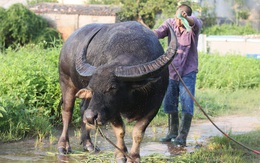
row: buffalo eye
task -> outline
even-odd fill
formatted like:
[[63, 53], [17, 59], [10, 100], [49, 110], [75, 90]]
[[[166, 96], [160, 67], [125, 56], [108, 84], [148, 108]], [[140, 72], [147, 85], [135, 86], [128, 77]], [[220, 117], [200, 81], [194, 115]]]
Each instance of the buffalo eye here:
[[116, 85], [111, 85], [111, 86], [107, 88], [105, 92], [109, 92], [116, 89], [117, 88]]

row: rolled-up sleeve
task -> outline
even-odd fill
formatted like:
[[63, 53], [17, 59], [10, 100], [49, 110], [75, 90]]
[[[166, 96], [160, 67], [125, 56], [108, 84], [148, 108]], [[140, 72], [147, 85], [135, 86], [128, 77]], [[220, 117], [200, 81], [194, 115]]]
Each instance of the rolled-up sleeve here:
[[193, 16], [192, 17], [194, 21], [194, 25], [192, 27], [193, 32], [197, 34], [198, 32], [199, 34], [201, 27], [202, 29], [203, 22], [199, 19]]
[[170, 23], [170, 19], [166, 19], [168, 20], [164, 21], [164, 23], [158, 27], [158, 28], [153, 30], [156, 35], [157, 35], [158, 39], [161, 39], [167, 36], [168, 36], [169, 27], [168, 27], [167, 23]]

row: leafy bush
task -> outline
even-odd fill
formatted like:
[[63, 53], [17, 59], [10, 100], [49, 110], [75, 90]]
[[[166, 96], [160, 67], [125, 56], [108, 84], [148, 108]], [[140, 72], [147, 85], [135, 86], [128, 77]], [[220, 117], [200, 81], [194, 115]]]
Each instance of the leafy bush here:
[[[20, 48], [16, 51], [10, 48], [6, 50], [6, 54], [0, 54], [0, 61], [1, 59], [0, 70], [1, 73], [0, 78], [0, 132], [1, 141], [17, 140], [29, 136], [37, 136], [42, 138], [51, 132], [52, 125], [56, 126], [61, 124], [61, 113], [58, 107], [61, 98], [61, 94], [58, 76], [58, 63], [61, 46], [54, 46], [51, 48], [44, 49], [41, 45], [35, 45], [31, 44]], [[72, 123], [77, 126], [80, 125], [80, 115], [79, 104], [80, 100], [76, 100], [75, 108], [74, 110]]]
[[259, 32], [251, 27], [250, 25], [240, 26], [229, 24], [225, 24], [221, 25], [215, 25], [211, 27], [207, 28], [206, 27], [203, 31], [203, 34], [210, 35], [244, 35], [255, 34], [259, 34]]
[[[20, 48], [16, 51], [9, 48], [6, 50], [6, 54], [0, 54], [0, 58], [1, 62], [0, 67], [0, 126], [0, 133], [1, 141], [16, 140], [28, 136], [38, 136], [43, 137], [49, 133], [52, 125], [61, 124], [60, 112], [58, 106], [61, 95], [58, 79], [58, 59], [60, 50], [60, 46], [51, 48], [44, 49], [41, 45], [28, 45]], [[223, 57], [216, 55], [200, 54], [199, 60], [200, 62], [197, 83], [197, 88], [211, 88], [238, 89], [243, 88], [248, 89], [260, 87], [260, 67], [259, 60], [248, 58], [241, 56], [227, 56]], [[79, 125], [80, 117], [78, 106], [79, 100], [77, 100], [76, 103], [73, 116], [73, 125]], [[227, 108], [226, 105], [210, 99], [210, 104], [204, 103], [202, 104], [212, 108]]]
[[0, 18], [1, 22], [0, 27], [0, 52], [4, 50], [5, 44], [5, 42], [3, 38], [4, 38], [4, 34], [2, 28], [4, 27], [2, 27], [4, 23], [4, 18], [6, 17], [6, 13], [4, 8], [2, 7], [0, 7]]
[[62, 40], [59, 33], [55, 30], [57, 29], [46, 27], [48, 28], [45, 28], [41, 31], [39, 33], [34, 39], [33, 41], [35, 44], [39, 44], [43, 46], [43, 48], [52, 47], [57, 46], [55, 45], [60, 45], [62, 42]]
[[31, 5], [41, 3], [47, 2], [50, 3], [56, 3], [59, 1], [57, 0], [27, 0], [27, 4]]
[[203, 33], [205, 29], [206, 29], [216, 24], [216, 21], [217, 17], [215, 12], [214, 11], [214, 6], [213, 6], [206, 2], [202, 7], [201, 5], [200, 11], [201, 9], [201, 13], [199, 17], [202, 20], [203, 24], [201, 31]]
[[[16, 53], [12, 50], [8, 49], [6, 55], [0, 55], [1, 64], [0, 69], [1, 73], [0, 80], [1, 81], [0, 86], [0, 107], [4, 109], [7, 112], [1, 112], [3, 116], [0, 121], [1, 137], [2, 140], [17, 139], [30, 135], [31, 136], [42, 134], [43, 132], [47, 134], [52, 122], [56, 121], [59, 113], [57, 110], [57, 106], [60, 98], [60, 92], [58, 80], [58, 74], [57, 70], [58, 64], [58, 55], [59, 48], [47, 49], [43, 49], [38, 46], [30, 46], [21, 48]], [[37, 133], [36, 131], [42, 131]]]
[[53, 29], [51, 30], [49, 29], [47, 21], [41, 17], [36, 15], [21, 4], [15, 4], [10, 7], [10, 8], [6, 10], [4, 9], [0, 9], [0, 16], [1, 20], [0, 29], [0, 49], [8, 48], [9, 47], [13, 47], [13, 48], [17, 46], [22, 45], [22, 46], [29, 43], [34, 43], [36, 44], [43, 41], [46, 38], [44, 41], [48, 42], [51, 40], [57, 39], [57, 40], [61, 38], [59, 33], [55, 30]]

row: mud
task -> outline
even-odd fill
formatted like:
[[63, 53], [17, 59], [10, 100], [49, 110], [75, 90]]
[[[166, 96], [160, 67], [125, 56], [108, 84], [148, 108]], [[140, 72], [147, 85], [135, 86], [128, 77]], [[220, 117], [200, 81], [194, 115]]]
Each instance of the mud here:
[[[209, 138], [213, 136], [220, 136], [223, 134], [215, 128], [208, 120], [198, 121], [194, 121], [192, 124], [189, 135], [187, 141], [188, 146], [184, 149], [180, 149], [176, 150], [171, 143], [159, 143], [159, 138], [165, 135], [168, 130], [164, 127], [151, 127], [147, 128], [143, 141], [141, 145], [141, 156], [148, 156], [154, 154], [159, 154], [167, 156], [173, 156], [181, 154], [185, 152], [193, 152], [197, 148], [206, 144]], [[62, 162], [77, 162], [79, 162], [72, 157], [57, 157], [57, 140], [52, 144], [51, 144], [49, 139], [45, 139], [40, 143], [34, 139], [30, 139], [17, 142], [0, 144], [0, 162], [8, 163], [19, 162]], [[256, 116], [235, 116], [221, 117], [213, 119], [217, 126], [226, 133], [240, 134], [252, 131], [260, 128], [260, 115]], [[98, 134], [96, 141], [99, 148], [104, 152], [110, 152], [114, 151], [114, 147], [110, 144], [103, 138]], [[73, 151], [82, 151], [82, 147], [79, 143], [81, 139], [74, 132], [70, 132], [70, 140], [72, 147]], [[115, 143], [114, 135], [110, 129], [103, 129], [104, 134]], [[130, 131], [127, 130], [127, 133], [125, 139], [126, 144], [129, 150], [132, 141]], [[60, 132], [60, 130], [57, 134], [57, 139], [58, 139]], [[92, 136], [95, 136], [94, 132]]]

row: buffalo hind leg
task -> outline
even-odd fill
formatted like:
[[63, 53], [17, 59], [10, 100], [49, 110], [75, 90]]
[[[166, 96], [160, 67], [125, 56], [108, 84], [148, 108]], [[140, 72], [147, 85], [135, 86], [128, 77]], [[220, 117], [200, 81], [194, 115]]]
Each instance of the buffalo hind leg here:
[[[124, 141], [125, 131], [125, 126], [123, 121], [120, 115], [116, 116], [111, 122], [111, 125], [116, 136], [116, 146], [120, 149], [126, 153], [127, 152], [127, 148]], [[115, 155], [116, 161], [118, 163], [124, 163], [126, 162], [126, 158], [122, 152], [120, 150], [116, 149], [115, 151]]]
[[60, 154], [64, 154], [71, 153], [71, 148], [69, 140], [69, 135], [68, 131], [69, 123], [70, 123], [73, 112], [73, 110], [75, 99], [75, 95], [77, 90], [73, 87], [66, 85], [62, 82], [61, 81], [62, 95], [63, 100], [62, 109], [62, 114], [63, 128], [62, 133], [59, 139], [58, 144], [58, 150]]

